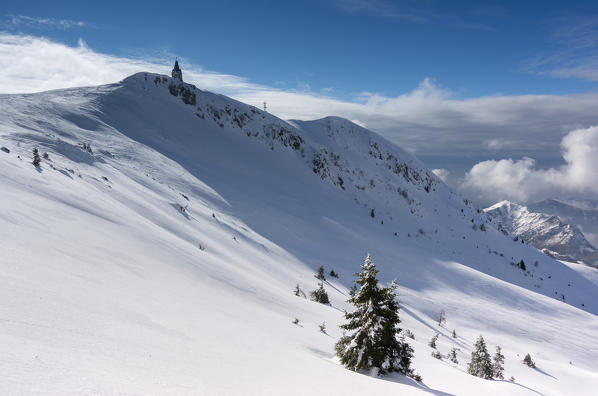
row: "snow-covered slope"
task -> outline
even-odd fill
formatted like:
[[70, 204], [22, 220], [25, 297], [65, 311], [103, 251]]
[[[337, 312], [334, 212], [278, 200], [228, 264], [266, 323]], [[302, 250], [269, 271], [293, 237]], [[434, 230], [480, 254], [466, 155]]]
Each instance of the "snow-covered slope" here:
[[[598, 286], [589, 274], [564, 265], [490, 227], [486, 214], [452, 191], [409, 154], [375, 134], [340, 118], [286, 122], [245, 104], [152, 74], [139, 73], [117, 84], [33, 94], [0, 96], [0, 144], [11, 152], [0, 152], [0, 288], [2, 295], [0, 310], [0, 386], [10, 394], [340, 394], [592, 394], [598, 383], [594, 363], [598, 350]], [[424, 378], [423, 385], [397, 375], [377, 379], [346, 370], [334, 360], [334, 343], [338, 338], [348, 287], [367, 251], [372, 253], [384, 284], [398, 277], [403, 324], [414, 331], [415, 368]], [[506, 377], [513, 375], [516, 381], [485, 381], [464, 372], [473, 341], [483, 333], [490, 347], [500, 344], [506, 357]], [[307, 292], [317, 287], [313, 272], [320, 264], [341, 274], [325, 284], [332, 303], [329, 307], [292, 295], [296, 283]], [[427, 342], [438, 330], [442, 335], [437, 345], [444, 356], [452, 346], [459, 348], [459, 365], [431, 357]], [[36, 169], [30, 162], [33, 147], [49, 154]], [[436, 326], [435, 317], [442, 308], [448, 313], [446, 329]], [[520, 361], [529, 351], [537, 362], [537, 370], [522, 365]], [[530, 264], [525, 272], [514, 264], [522, 260]], [[317, 330], [326, 321], [327, 334]], [[454, 327], [459, 338], [449, 337]]]
[[537, 248], [554, 257], [568, 261], [581, 261], [591, 265], [598, 265], [598, 250], [589, 243], [581, 231], [569, 224], [563, 223], [558, 216], [532, 211], [528, 207], [507, 201], [503, 201], [483, 210], [494, 218], [499, 229], [522, 239]]
[[531, 210], [557, 216], [564, 222], [574, 225], [579, 228], [589, 242], [594, 246], [598, 246], [598, 202], [589, 200], [583, 201], [565, 201], [553, 199], [546, 200], [530, 203], [526, 206]]

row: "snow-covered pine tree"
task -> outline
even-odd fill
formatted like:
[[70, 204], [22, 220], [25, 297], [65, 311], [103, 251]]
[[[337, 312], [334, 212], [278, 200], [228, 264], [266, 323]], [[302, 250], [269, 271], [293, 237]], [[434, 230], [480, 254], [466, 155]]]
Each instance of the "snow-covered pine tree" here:
[[439, 333], [436, 333], [432, 338], [428, 344], [431, 348], [436, 349], [437, 345], [436, 346], [436, 342], [439, 336]]
[[453, 363], [458, 364], [457, 354], [457, 350], [454, 346], [450, 351], [448, 355], [449, 358]]
[[446, 322], [446, 314], [443, 308], [439, 313], [438, 318], [438, 325], [442, 327]]
[[503, 373], [504, 369], [503, 364], [504, 364], [504, 360], [505, 358], [503, 354], [500, 346], [496, 346], [496, 351], [494, 356], [493, 357], [492, 372], [493, 370], [493, 377], [501, 379], [504, 379]]
[[394, 281], [389, 288], [380, 288], [377, 279], [378, 271], [369, 253], [361, 266], [362, 270], [358, 275], [355, 282], [359, 287], [359, 291], [347, 301], [355, 307], [354, 311], [345, 313], [346, 323], [340, 326], [345, 332], [335, 346], [336, 352], [342, 364], [355, 371], [370, 370], [376, 370], [378, 374], [396, 371], [408, 375], [414, 375], [410, 366], [413, 353], [413, 348], [402, 338], [396, 339], [401, 330], [398, 326], [400, 322], [398, 314], [399, 306], [396, 300], [396, 285]]
[[324, 268], [325, 267], [321, 266], [318, 268], [318, 272], [315, 276], [318, 280], [325, 281], [326, 279], [324, 273]]
[[325, 322], [323, 322], [317, 326], [319, 326], [320, 333], [321, 332], [325, 334], [326, 334], [326, 326]]
[[325, 290], [321, 281], [319, 284], [318, 282], [318, 289], [315, 290], [311, 292], [310, 293], [311, 300], [314, 301], [324, 304], [329, 304], [329, 298], [326, 291]]
[[455, 338], [457, 338], [457, 335], [455, 330], [453, 329], [452, 333], [452, 337]]
[[532, 359], [529, 353], [524, 357], [523, 362], [524, 364], [530, 367], [535, 368], [535, 363]]
[[305, 298], [306, 297], [305, 294], [300, 288], [298, 284], [296, 284], [296, 287], [294, 291], [295, 296], [301, 296]]
[[41, 162], [41, 157], [40, 159], [39, 153], [37, 148], [34, 148], [32, 152], [33, 153], [33, 157], [32, 164], [37, 167], [38, 166], [39, 166]]
[[493, 374], [491, 361], [490, 356], [487, 350], [486, 344], [484, 340], [482, 335], [480, 335], [475, 344], [474, 349], [471, 354], [471, 360], [468, 365], [468, 373], [472, 375], [480, 377], [486, 379], [492, 379], [492, 374]]

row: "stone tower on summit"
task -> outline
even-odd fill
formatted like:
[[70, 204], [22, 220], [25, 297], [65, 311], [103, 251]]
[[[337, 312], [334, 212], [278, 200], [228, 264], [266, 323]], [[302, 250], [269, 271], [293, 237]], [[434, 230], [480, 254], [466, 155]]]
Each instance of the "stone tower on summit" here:
[[178, 59], [176, 59], [175, 62], [175, 64], [171, 74], [172, 76], [172, 78], [176, 78], [180, 80], [182, 83], [182, 72], [180, 68], [178, 63]]

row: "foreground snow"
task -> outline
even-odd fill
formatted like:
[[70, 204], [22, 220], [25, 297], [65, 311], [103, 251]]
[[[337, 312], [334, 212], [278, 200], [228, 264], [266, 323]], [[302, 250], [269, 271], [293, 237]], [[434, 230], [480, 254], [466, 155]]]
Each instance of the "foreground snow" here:
[[[529, 246], [516, 243], [492, 228], [480, 231], [486, 217], [432, 176], [413, 157], [371, 133], [341, 119], [288, 123], [224, 97], [197, 90], [197, 105], [186, 105], [153, 75], [138, 74], [117, 85], [34, 94], [0, 96], [0, 143], [12, 152], [0, 152], [0, 294], [0, 388], [11, 394], [246, 394], [321, 394], [556, 395], [592, 395], [598, 385], [594, 359], [598, 354], [598, 286], [592, 273], [552, 260]], [[414, 369], [424, 377], [422, 385], [399, 375], [376, 378], [346, 370], [335, 361], [334, 350], [352, 276], [369, 250], [385, 283], [398, 277], [402, 324], [416, 333]], [[515, 376], [515, 381], [487, 381], [465, 374], [471, 348], [478, 335], [483, 334], [491, 351], [499, 343], [506, 358], [505, 377]], [[315, 289], [314, 269], [321, 265], [340, 273], [340, 280], [325, 284], [333, 305], [326, 306], [292, 295], [296, 283], [306, 292]], [[438, 349], [445, 356], [453, 346], [459, 348], [458, 365], [431, 357], [427, 341], [439, 331]], [[385, 165], [390, 152], [421, 179], [397, 175]], [[33, 146], [50, 154], [38, 170], [29, 163]], [[434, 319], [441, 308], [447, 312], [447, 327], [439, 328]], [[534, 371], [519, 362], [528, 351], [538, 366]], [[528, 263], [528, 274], [509, 263], [523, 259]], [[319, 172], [314, 174], [313, 158], [327, 158]], [[293, 147], [293, 135], [302, 137], [301, 150]], [[80, 148], [81, 143], [91, 144], [92, 153]], [[254, 118], [237, 123], [244, 112]], [[326, 321], [327, 335], [317, 328]], [[459, 338], [449, 337], [454, 328]]]

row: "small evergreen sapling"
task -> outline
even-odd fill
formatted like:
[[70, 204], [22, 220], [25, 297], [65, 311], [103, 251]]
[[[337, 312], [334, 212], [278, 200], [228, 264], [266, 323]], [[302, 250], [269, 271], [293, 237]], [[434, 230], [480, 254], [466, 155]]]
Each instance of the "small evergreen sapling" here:
[[439, 336], [439, 333], [436, 333], [432, 338], [428, 344], [431, 348], [436, 349], [437, 347], [436, 342]]
[[324, 304], [329, 304], [329, 298], [326, 291], [325, 290], [321, 281], [318, 285], [318, 289], [315, 290], [311, 292], [310, 293], [311, 300], [314, 301]]
[[32, 152], [33, 153], [33, 157], [32, 164], [37, 167], [39, 166], [41, 162], [41, 157], [40, 159], [39, 153], [37, 148], [34, 148]]
[[523, 362], [524, 364], [532, 368], [536, 368], [535, 363], [532, 359], [529, 353], [524, 357]]
[[490, 358], [483, 336], [480, 335], [475, 344], [474, 349], [471, 354], [471, 360], [468, 366], [468, 373], [472, 375], [486, 379], [492, 379], [492, 364]]
[[296, 284], [296, 287], [294, 291], [294, 295], [296, 296], [300, 296], [304, 298], [306, 298], [306, 297], [305, 293], [301, 290], [298, 284]]
[[318, 280], [325, 281], [326, 279], [324, 273], [324, 267], [322, 266], [321, 265], [318, 269], [318, 273], [315, 275], [314, 275]]
[[321, 322], [323, 323], [319, 324], [319, 328], [320, 332], [324, 333], [325, 335], [326, 333], [326, 326], [325, 322]]
[[405, 329], [403, 332], [405, 337], [410, 338], [414, 340], [415, 340], [415, 336], [413, 332], [409, 329]]
[[442, 309], [439, 314], [438, 317], [438, 325], [442, 327], [446, 322], [446, 315], [444, 309]]
[[504, 379], [503, 373], [504, 369], [504, 360], [505, 358], [503, 354], [500, 346], [498, 346], [497, 345], [495, 354], [493, 357], [493, 362], [492, 366], [493, 376], [495, 378]]
[[450, 351], [448, 356], [450, 361], [456, 364], [458, 364], [457, 354], [457, 350], [454, 346]]
[[456, 339], [457, 337], [456, 331], [453, 329], [452, 333], [452, 337]]

